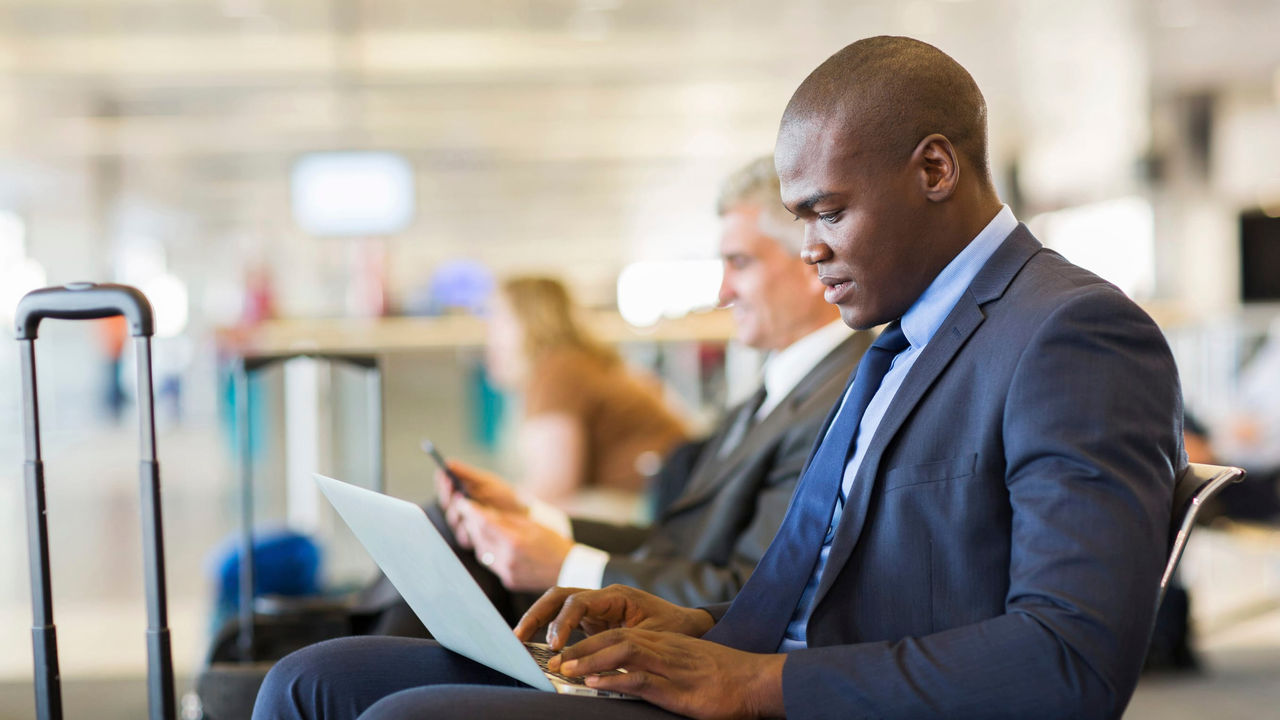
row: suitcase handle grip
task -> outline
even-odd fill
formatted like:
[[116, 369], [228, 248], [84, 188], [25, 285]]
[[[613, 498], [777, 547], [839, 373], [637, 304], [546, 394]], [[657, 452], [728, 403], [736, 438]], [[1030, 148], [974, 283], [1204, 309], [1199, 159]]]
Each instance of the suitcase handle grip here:
[[28, 292], [18, 304], [15, 315], [17, 340], [35, 340], [40, 322], [46, 318], [79, 320], [104, 318], [123, 315], [129, 323], [131, 335], [137, 337], [151, 337], [154, 331], [153, 311], [146, 297], [137, 289], [127, 285], [84, 282], [75, 282]]

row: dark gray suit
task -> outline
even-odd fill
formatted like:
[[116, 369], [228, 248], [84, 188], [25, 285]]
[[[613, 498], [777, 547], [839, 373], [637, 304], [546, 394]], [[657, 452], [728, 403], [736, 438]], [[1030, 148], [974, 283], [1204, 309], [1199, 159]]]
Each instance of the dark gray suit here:
[[618, 583], [637, 587], [687, 607], [730, 600], [749, 576], [778, 529], [817, 431], [870, 341], [865, 333], [855, 333], [829, 353], [768, 415], [750, 427], [736, 447], [724, 455], [721, 447], [739, 415], [754, 408], [741, 405], [730, 411], [700, 452], [682, 492], [648, 530], [575, 519], [572, 527], [576, 541], [614, 553], [604, 570], [604, 585]]

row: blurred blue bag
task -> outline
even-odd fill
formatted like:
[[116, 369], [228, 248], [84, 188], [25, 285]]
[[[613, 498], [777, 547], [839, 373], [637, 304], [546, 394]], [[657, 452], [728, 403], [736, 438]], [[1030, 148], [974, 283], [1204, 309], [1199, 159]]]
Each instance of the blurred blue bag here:
[[[256, 530], [253, 536], [254, 596], [270, 595], [305, 596], [319, 593], [320, 550], [316, 542], [306, 535], [286, 529]], [[238, 612], [239, 600], [241, 545], [238, 533], [229, 536], [212, 551], [209, 564], [216, 583], [216, 596], [211, 627], [218, 628]]]

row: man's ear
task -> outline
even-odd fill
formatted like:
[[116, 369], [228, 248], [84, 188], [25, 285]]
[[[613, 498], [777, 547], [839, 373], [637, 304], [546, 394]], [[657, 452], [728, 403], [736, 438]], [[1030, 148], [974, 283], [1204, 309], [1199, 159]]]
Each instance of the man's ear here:
[[957, 153], [952, 143], [943, 135], [935, 133], [927, 136], [919, 142], [912, 156], [912, 163], [919, 171], [920, 188], [927, 199], [934, 202], [941, 202], [950, 198], [955, 192], [959, 182], [960, 166]]

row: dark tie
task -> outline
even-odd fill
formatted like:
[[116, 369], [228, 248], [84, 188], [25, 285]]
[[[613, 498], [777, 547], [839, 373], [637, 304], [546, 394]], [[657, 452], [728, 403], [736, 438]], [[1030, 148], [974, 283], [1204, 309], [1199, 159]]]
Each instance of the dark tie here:
[[755, 422], [755, 416], [764, 402], [766, 395], [766, 389], [762, 386], [740, 406], [738, 411], [725, 435], [717, 454], [718, 458], [725, 458], [736, 449]]
[[710, 640], [746, 651], [766, 653], [776, 652], [805, 587], [814, 570], [841, 490], [842, 480], [863, 414], [886, 374], [894, 357], [909, 345], [897, 321], [885, 329], [861, 359], [845, 402], [816, 451], [797, 488], [779, 531], [760, 562], [722, 619], [703, 637]]

